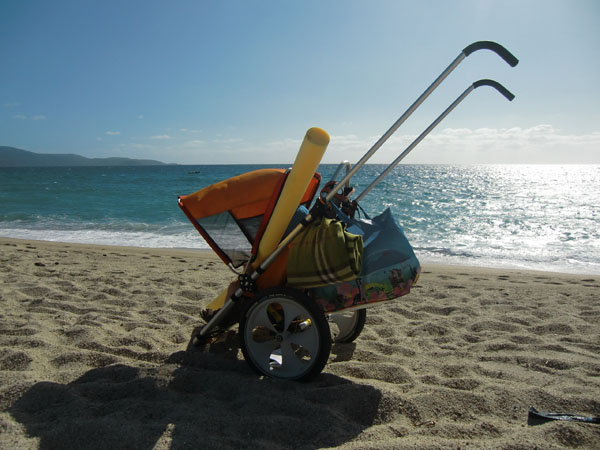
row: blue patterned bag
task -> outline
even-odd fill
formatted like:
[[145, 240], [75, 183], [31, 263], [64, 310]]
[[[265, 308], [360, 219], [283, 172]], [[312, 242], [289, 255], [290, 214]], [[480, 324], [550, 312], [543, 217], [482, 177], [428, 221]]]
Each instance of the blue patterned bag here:
[[372, 219], [367, 218], [350, 219], [338, 209], [338, 216], [347, 223], [349, 233], [359, 234], [363, 235], [363, 258], [361, 276], [353, 281], [325, 286], [309, 290], [311, 294], [324, 311], [331, 312], [392, 299], [408, 294], [411, 288], [417, 281], [421, 268], [418, 260], [402, 229], [388, 208], [382, 213]]

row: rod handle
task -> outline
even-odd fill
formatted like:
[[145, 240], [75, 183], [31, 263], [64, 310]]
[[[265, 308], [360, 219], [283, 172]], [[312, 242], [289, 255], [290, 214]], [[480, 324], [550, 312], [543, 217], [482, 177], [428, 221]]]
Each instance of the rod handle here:
[[463, 49], [463, 53], [467, 56], [476, 51], [483, 49], [487, 49], [493, 51], [506, 61], [512, 68], [517, 65], [519, 61], [515, 56], [504, 47], [496, 42], [490, 41], [478, 41], [471, 44]]
[[513, 94], [501, 84], [493, 80], [487, 79], [482, 79], [473, 83], [473, 89], [477, 88], [481, 86], [489, 86], [494, 88], [503, 95], [511, 102], [516, 96]]

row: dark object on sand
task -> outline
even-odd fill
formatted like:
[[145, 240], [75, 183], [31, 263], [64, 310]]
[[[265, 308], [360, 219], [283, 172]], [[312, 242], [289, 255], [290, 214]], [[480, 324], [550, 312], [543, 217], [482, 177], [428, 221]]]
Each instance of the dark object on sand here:
[[534, 407], [530, 407], [528, 415], [528, 425], [539, 425], [545, 423], [549, 421], [559, 420], [564, 421], [571, 421], [589, 423], [600, 424], [600, 417], [590, 417], [570, 414], [564, 413], [554, 413], [536, 410]]

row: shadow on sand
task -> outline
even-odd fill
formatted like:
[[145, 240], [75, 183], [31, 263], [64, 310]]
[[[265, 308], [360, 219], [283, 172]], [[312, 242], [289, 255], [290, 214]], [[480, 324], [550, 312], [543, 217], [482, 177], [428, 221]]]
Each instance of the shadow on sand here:
[[223, 355], [189, 350], [175, 353], [162, 366], [138, 367], [115, 365], [91, 370], [68, 385], [42, 381], [33, 386], [9, 408], [12, 416], [26, 427], [29, 436], [39, 437], [39, 449], [144, 448], [253, 448], [297, 448], [308, 449], [337, 446], [351, 440], [376, 421], [381, 395], [376, 389], [329, 374], [322, 374], [310, 384], [258, 378], [247, 366], [245, 362], [234, 357], [236, 346], [225, 344]]

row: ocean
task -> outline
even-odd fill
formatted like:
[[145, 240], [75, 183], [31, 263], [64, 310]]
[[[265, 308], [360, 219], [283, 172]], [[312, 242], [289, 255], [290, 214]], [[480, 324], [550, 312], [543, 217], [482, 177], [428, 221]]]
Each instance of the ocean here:
[[[600, 275], [600, 165], [399, 165], [361, 201], [361, 205], [369, 215], [376, 215], [389, 206], [403, 228], [421, 262], [553, 271]], [[177, 198], [229, 177], [259, 168], [283, 166], [247, 165], [210, 165], [194, 166], [172, 165], [143, 167], [0, 168], [0, 236], [26, 239], [143, 247], [207, 249], [207, 245], [178, 207]], [[358, 194], [384, 169], [384, 165], [367, 165], [352, 179]], [[336, 165], [321, 165], [319, 170], [325, 181], [335, 171]]]

